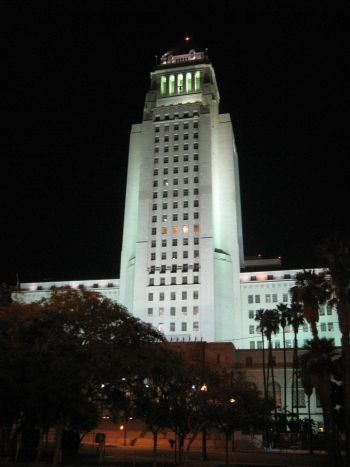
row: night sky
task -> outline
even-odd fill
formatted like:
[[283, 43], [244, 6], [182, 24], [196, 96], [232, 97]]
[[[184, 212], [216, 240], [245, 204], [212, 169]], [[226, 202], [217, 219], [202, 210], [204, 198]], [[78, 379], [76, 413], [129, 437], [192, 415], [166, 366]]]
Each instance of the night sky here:
[[206, 47], [215, 69], [221, 97], [221, 112], [231, 113], [239, 158], [245, 255], [282, 256], [285, 267], [311, 267], [315, 265], [314, 246], [320, 240], [336, 231], [349, 232], [349, 97], [349, 81], [346, 77], [346, 67], [349, 61], [349, 9], [346, 3], [331, 1], [211, 2], [207, 8], [203, 2], [153, 2], [89, 1], [2, 1], [0, 7], [2, 22], [2, 130], [0, 242], [0, 279], [15, 284], [17, 271], [21, 281], [119, 277], [127, 161], [130, 125], [141, 121], [144, 99], [155, 60], [189, 34], [202, 50]]

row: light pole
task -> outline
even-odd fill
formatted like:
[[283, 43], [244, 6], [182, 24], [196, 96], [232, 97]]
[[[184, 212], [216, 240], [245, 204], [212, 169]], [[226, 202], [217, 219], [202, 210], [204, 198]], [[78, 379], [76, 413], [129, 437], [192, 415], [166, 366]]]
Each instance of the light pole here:
[[[202, 461], [206, 461], [207, 459], [207, 455], [206, 436], [206, 428], [204, 424], [202, 431]], [[200, 390], [203, 395], [204, 404], [202, 405], [206, 404], [206, 394], [208, 389], [206, 384], [204, 383], [200, 388]]]

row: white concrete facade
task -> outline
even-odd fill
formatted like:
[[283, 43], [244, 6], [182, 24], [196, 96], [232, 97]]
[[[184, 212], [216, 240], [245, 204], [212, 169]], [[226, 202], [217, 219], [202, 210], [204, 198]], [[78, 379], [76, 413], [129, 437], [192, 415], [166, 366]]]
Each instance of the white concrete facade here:
[[162, 56], [160, 65], [152, 72], [150, 90], [146, 95], [143, 122], [132, 127], [129, 155], [128, 184], [126, 197], [124, 231], [120, 277], [120, 299], [132, 314], [156, 327], [170, 339], [202, 340], [219, 342], [232, 340], [235, 333], [235, 315], [239, 314], [240, 302], [239, 269], [243, 262], [243, 253], [238, 164], [230, 116], [219, 114], [219, 94], [213, 69], [204, 53], [189, 50], [187, 54]]

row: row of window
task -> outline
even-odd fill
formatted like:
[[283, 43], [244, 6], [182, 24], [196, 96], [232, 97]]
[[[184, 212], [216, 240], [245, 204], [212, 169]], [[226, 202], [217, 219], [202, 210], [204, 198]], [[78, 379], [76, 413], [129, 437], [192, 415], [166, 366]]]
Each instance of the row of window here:
[[[183, 160], [184, 162], [188, 162], [189, 160], [189, 156], [188, 154], [184, 154], [183, 156]], [[174, 163], [178, 163], [179, 161], [179, 157], [178, 155], [174, 155], [173, 157], [173, 161]], [[163, 162], [164, 164], [168, 164], [169, 162], [169, 158], [168, 156], [164, 156], [163, 158]], [[193, 159], [194, 161], [198, 161], [199, 158], [198, 153], [194, 153], [193, 155]], [[156, 157], [154, 159], [154, 163], [156, 166], [159, 162], [159, 159], [160, 158]]]
[[[179, 220], [179, 216], [176, 212], [176, 214], [172, 214], [172, 216], [165, 214], [158, 218], [158, 216], [152, 216], [152, 223], [155, 223], [161, 220], [162, 222], [166, 222], [170, 221], [170, 217], [172, 221], [177, 221]], [[186, 220], [185, 221], [189, 220], [189, 213], [183, 213], [182, 216], [182, 220]], [[193, 219], [199, 219], [199, 212], [194, 212], [193, 215]]]
[[[190, 227], [186, 224], [181, 227], [177, 226], [174, 226], [168, 229], [168, 227], [161, 227], [161, 234], [163, 235], [167, 235], [169, 230], [169, 234], [171, 231], [173, 235], [176, 235], [183, 231], [184, 234], [188, 234], [190, 230]], [[199, 233], [199, 225], [193, 225], [193, 232], [195, 233]], [[156, 227], [152, 227], [151, 232], [152, 235], [157, 235], [157, 229]]]
[[189, 111], [185, 111], [180, 114], [181, 113], [176, 112], [172, 115], [168, 114], [166, 114], [163, 116], [159, 115], [155, 115], [154, 120], [155, 121], [164, 121], [173, 120], [184, 118], [198, 117], [200, 115], [199, 114], [198, 110], [193, 110], [192, 112]]
[[[177, 323], [173, 322], [169, 324], [169, 331], [171, 332], [175, 332], [176, 330], [176, 324]], [[180, 330], [183, 331], [188, 331], [188, 324], [189, 323], [183, 322], [181, 324]], [[159, 323], [158, 326], [158, 330], [163, 333], [166, 332], [164, 323]], [[199, 322], [193, 322], [193, 330], [194, 332], [198, 332], [199, 330]]]
[[[168, 133], [170, 131], [178, 131], [182, 129], [184, 130], [188, 130], [190, 125], [190, 123], [189, 122], [185, 122], [181, 124], [177, 123], [172, 124], [174, 125], [169, 125], [167, 124], [162, 126], [162, 127], [158, 125], [155, 126], [155, 133], [160, 133], [160, 129], [163, 128], [164, 133]], [[193, 129], [198, 129], [198, 121], [193, 121], [192, 125]]]
[[[326, 323], [321, 323], [320, 326], [320, 330], [323, 332], [330, 331], [328, 332], [334, 331], [334, 323], [330, 322]], [[259, 326], [249, 325], [249, 334], [253, 334], [257, 333], [257, 334], [261, 333], [260, 328]], [[309, 330], [309, 326], [305, 323], [302, 327], [303, 332], [308, 332]], [[291, 332], [291, 328], [290, 326], [286, 326], [284, 330], [286, 334], [287, 333]], [[279, 334], [279, 330], [277, 330], [276, 334]]]
[[[250, 343], [249, 348], [253, 350], [254, 349], [262, 349], [263, 345], [262, 341], [250, 341]], [[277, 340], [273, 342], [274, 346], [274, 348], [278, 349], [282, 348], [281, 345], [281, 341]], [[285, 348], [292, 348], [292, 341], [286, 338], [285, 343]], [[299, 347], [301, 347], [309, 342], [309, 339], [305, 339], [301, 342], [299, 339]], [[330, 340], [334, 342], [334, 338], [330, 338]]]
[[167, 75], [161, 76], [160, 81], [160, 93], [162, 97], [167, 95], [172, 96], [176, 94], [179, 95], [185, 93], [189, 93], [196, 92], [200, 91], [200, 87], [201, 79], [200, 70], [195, 72], [187, 72], [185, 75], [182, 73], [177, 74], [176, 76], [172, 74], [167, 76]]
[[199, 263], [194, 263], [192, 268], [192, 265], [184, 264], [182, 266], [173, 264], [173, 265], [167, 267], [166, 265], [157, 266], [157, 267], [153, 265], [149, 267], [150, 274], [155, 274], [156, 271], [159, 271], [161, 273], [166, 273], [167, 270], [171, 272], [171, 273], [175, 273], [179, 270], [183, 272], [188, 272], [188, 270], [193, 268], [194, 273], [195, 272], [199, 272]]
[[[178, 253], [177, 251], [173, 251], [169, 256], [172, 259], [177, 259], [178, 257]], [[182, 252], [182, 256], [184, 259], [188, 259], [189, 257], [189, 251], [186, 250]], [[161, 255], [161, 260], [166, 260], [167, 258], [167, 253], [165, 252], [161, 252], [160, 257]], [[199, 258], [199, 250], [193, 250], [193, 257], [195, 258]], [[155, 261], [157, 256], [156, 253], [151, 253], [150, 259], [152, 260], [150, 261]]]
[[[167, 284], [165, 278], [163, 277], [161, 277], [159, 281], [159, 284], [155, 284], [155, 282], [154, 278], [150, 278], [149, 281], [149, 286], [160, 285], [158, 286], [173, 285], [177, 285], [177, 278], [175, 277], [171, 277], [170, 279], [170, 283]], [[178, 284], [186, 285], [184, 284], [189, 284], [187, 276], [183, 276], [180, 283]], [[197, 275], [193, 276], [193, 284], [198, 284], [199, 282], [199, 276], [195, 276]]]
[[[189, 149], [189, 145], [188, 143], [184, 143], [182, 148], [184, 151], [188, 151]], [[198, 142], [194, 142], [192, 147], [193, 147], [194, 150], [198, 150], [199, 146]], [[177, 144], [173, 146], [172, 150], [175, 152], [179, 151], [179, 145]], [[169, 146], [164, 146], [163, 148], [163, 152], [166, 153], [170, 152], [169, 151]], [[154, 149], [155, 154], [159, 153], [160, 148], [157, 145]]]
[[[190, 166], [186, 165], [182, 167], [182, 169], [184, 173], [188, 173], [189, 171], [189, 167]], [[164, 167], [163, 170], [163, 175], [168, 175], [169, 173], [169, 169], [168, 167]], [[179, 173], [179, 168], [178, 166], [174, 166], [172, 172], [175, 174]], [[198, 165], [194, 165], [192, 168], [193, 172], [197, 172], [199, 171], [199, 167]], [[159, 169], [157, 168], [155, 168], [153, 172], [154, 177], [159, 175]]]
[[[188, 295], [187, 291], [182, 291], [182, 292], [178, 294], [178, 300], [181, 296], [181, 300], [186, 300], [188, 299]], [[193, 291], [192, 296], [195, 301], [199, 298], [199, 292], [197, 291]], [[165, 292], [159, 292], [159, 301], [164, 301], [165, 299]], [[171, 292], [170, 293], [170, 297], [169, 295], [170, 300], [176, 300], [176, 292], [175, 291]], [[153, 301], [154, 299], [154, 294], [155, 293], [152, 292], [148, 293], [148, 301]]]
[[[179, 179], [177, 178], [173, 178], [175, 179], [170, 180], [174, 186], [178, 185], [179, 183]], [[186, 177], [182, 180], [184, 185], [188, 185], [189, 183], [189, 179], [190, 178]], [[153, 184], [153, 188], [157, 188], [159, 185], [159, 181], [154, 179]], [[164, 179], [163, 182], [163, 186], [169, 186], [169, 179]], [[164, 198], [168, 197], [168, 191], [164, 189], [162, 196]], [[200, 177], [196, 176], [193, 179], [193, 183], [199, 183], [199, 178]], [[153, 193], [153, 199], [157, 199], [158, 198], [158, 194], [157, 193]]]
[[[182, 239], [182, 245], [185, 246], [189, 245], [189, 239], [186, 237]], [[166, 247], [168, 246], [168, 242], [167, 239], [162, 239], [161, 244], [162, 247]], [[178, 246], [178, 239], [174, 238], [171, 242], [171, 246]], [[199, 243], [199, 239], [198, 237], [194, 237], [193, 240], [194, 245], [198, 245]], [[154, 248], [158, 245], [157, 244], [156, 240], [152, 240], [151, 243], [151, 247]]]
[[[168, 190], [166, 190], [162, 191], [162, 194], [163, 198], [168, 198], [168, 194], [170, 197], [171, 195], [175, 198], [179, 196], [179, 190], [177, 189], [175, 189], [169, 192]], [[184, 188], [186, 189], [180, 190], [180, 195], [182, 194], [183, 197], [186, 197], [190, 195], [191, 194], [188, 188]], [[195, 196], [199, 195], [199, 188], [194, 188], [193, 191], [193, 195]], [[153, 192], [153, 199], [157, 199], [158, 197], [158, 192]], [[165, 195], [163, 194], [166, 193]]]
[[[159, 136], [155, 136], [154, 141], [155, 144], [157, 144], [161, 142], [169, 142], [169, 135], [164, 135], [163, 139]], [[190, 133], [185, 133], [182, 135], [182, 139], [185, 140], [189, 140]], [[172, 136], [172, 140], [175, 141], [179, 141], [179, 134], [177, 133]], [[191, 133], [193, 139], [198, 139], [198, 132], [193, 132], [195, 133]]]
[[[199, 206], [199, 201], [200, 200], [197, 199], [193, 200], [193, 206], [194, 208], [198, 208]], [[188, 208], [189, 206], [189, 202], [188, 200], [184, 200], [182, 204], [183, 209], [184, 208]], [[172, 203], [172, 209], [178, 209], [179, 205], [180, 204], [176, 201]], [[168, 203], [162, 203], [161, 209], [165, 210], [168, 209]], [[152, 206], [152, 210], [155, 211], [159, 210], [158, 209], [158, 205], [157, 204], [153, 204]]]
[[[197, 305], [192, 306], [194, 307], [182, 306], [177, 309], [175, 306], [170, 307], [169, 311], [169, 315], [172, 316], [176, 316], [177, 310], [179, 313], [180, 311], [182, 316], [186, 315], [190, 312], [191, 308], [192, 310], [193, 315], [198, 315], [199, 313], [199, 306]], [[152, 308], [154, 307], [149, 307], [147, 310], [147, 315], [149, 316], [153, 316], [157, 311], [157, 309]], [[159, 306], [158, 311], [159, 316], [166, 316], [166, 311], [164, 307], [160, 307]]]
[[[265, 294], [265, 303], [278, 303], [278, 294]], [[261, 303], [261, 295], [257, 294], [255, 295], [248, 295], [248, 302], [249, 304], [256, 303]], [[283, 293], [282, 296], [282, 300], [284, 303], [288, 302], [288, 293]]]

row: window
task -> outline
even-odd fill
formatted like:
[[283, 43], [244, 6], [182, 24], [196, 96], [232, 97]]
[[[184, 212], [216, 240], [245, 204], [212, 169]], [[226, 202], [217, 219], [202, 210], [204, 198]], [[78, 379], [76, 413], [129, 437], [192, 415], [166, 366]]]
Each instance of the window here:
[[158, 182], [159, 181], [155, 180], [153, 182], [153, 187], [158, 187]]
[[157, 221], [157, 216], [152, 216], [152, 223], [158, 222]]
[[167, 245], [167, 240], [166, 239], [162, 239], [162, 247], [166, 247]]
[[178, 190], [173, 190], [173, 197], [178, 197]]
[[177, 239], [173, 239], [172, 242], [172, 246], [177, 246]]
[[165, 278], [160, 278], [160, 284], [161, 286], [165, 285]]
[[154, 169], [154, 174], [153, 172], [154, 176], [156, 176], [158, 175], [158, 169]]
[[167, 80], [165, 76], [161, 76], [160, 85], [160, 92], [161, 96], [165, 96], [166, 94], [166, 84], [167, 84], [166, 82]]
[[184, 173], [187, 173], [188, 171], [188, 166], [184, 166], [183, 169]]
[[[178, 124], [174, 124], [174, 131], [178, 131], [179, 127], [179, 125]], [[174, 119], [178, 118], [178, 114], [174, 114]]]
[[188, 238], [183, 238], [183, 245], [186, 246], [188, 245]]
[[183, 213], [183, 220], [188, 220], [188, 217], [189, 219], [188, 213]]
[[162, 252], [161, 254], [161, 258], [162, 260], [166, 260], [166, 252]]
[[167, 234], [167, 228], [166, 227], [162, 227], [162, 229], [161, 230], [163, 235], [166, 234]]
[[187, 276], [183, 276], [182, 279], [182, 284], [187, 284], [188, 283], [187, 278]]
[[249, 334], [254, 334], [255, 332], [255, 326], [254, 325], [250, 325], [249, 328]]
[[[183, 124], [183, 129], [186, 130], [190, 127], [189, 126], [187, 122]], [[188, 118], [188, 113], [184, 113], [184, 117], [187, 116]]]
[[178, 219], [178, 215], [177, 214], [173, 214], [172, 219], [173, 221], [177, 221]]
[[153, 211], [157, 210], [157, 204], [153, 204], [152, 209]]
[[148, 316], [152, 316], [153, 314], [153, 308], [148, 308], [147, 311]]
[[188, 196], [188, 189], [184, 189], [183, 192], [183, 196]]
[[168, 196], [168, 191], [163, 191], [162, 196], [164, 197], [162, 198], [167, 198]]
[[164, 164], [167, 164], [169, 160], [167, 156], [166, 157], [165, 156], [163, 160]]
[[182, 268], [182, 272], [188, 272], [188, 264], [183, 264]]
[[169, 137], [170, 136], [166, 135], [164, 137], [164, 142], [169, 142]]
[[178, 252], [174, 251], [172, 253], [172, 259], [177, 259], [177, 253]]
[[187, 307], [186, 306], [182, 306], [181, 310], [182, 314], [187, 315]]
[[327, 315], [332, 315], [332, 306], [328, 304], [327, 305]]
[[194, 237], [194, 244], [197, 245], [199, 244], [199, 238], [198, 237]]
[[199, 217], [199, 212], [194, 212], [194, 219], [198, 219]]
[[159, 153], [159, 147], [155, 147], [154, 149], [154, 153], [157, 153], [155, 154]]
[[188, 140], [188, 136], [189, 137], [188, 133], [186, 133], [183, 135], [183, 139], [186, 140]]
[[163, 169], [163, 174], [166, 175], [168, 174], [168, 168], [167, 167]]
[[178, 202], [173, 202], [173, 209], [177, 209], [178, 207]]
[[198, 172], [198, 165], [195, 165], [193, 169], [195, 171], [193, 172]]
[[199, 312], [199, 308], [196, 304], [196, 306], [193, 306], [193, 315], [197, 315]]
[[322, 332], [325, 332], [326, 330], [326, 323], [321, 323], [321, 326], [320, 327]]
[[[174, 141], [178, 141], [179, 139], [179, 138], [178, 134], [175, 134], [174, 137]], [[174, 161], [175, 163], [175, 159], [174, 157]]]
[[186, 300], [187, 298], [187, 292], [186, 291], [182, 291], [182, 300]]
[[283, 293], [282, 295], [282, 299], [284, 303], [288, 302], [288, 295], [287, 293]]
[[164, 301], [164, 292], [160, 292], [159, 297], [159, 301]]
[[255, 341], [250, 341], [250, 349], [255, 349]]
[[265, 297], [265, 302], [267, 303], [271, 303], [271, 295], [270, 294], [266, 294]]
[[319, 309], [319, 315], [323, 315], [321, 316], [325, 315], [325, 310], [324, 306], [321, 306]]
[[182, 75], [181, 73], [177, 75], [177, 93], [180, 94], [183, 92], [183, 73]]
[[184, 160], [184, 162], [188, 162], [188, 154], [185, 154], [183, 158]]
[[280, 341], [275, 341], [275, 348], [278, 349], [280, 348]]
[[176, 292], [171, 292], [170, 296], [171, 300], [176, 300]]
[[162, 215], [162, 222], [167, 222], [168, 218], [168, 216], [166, 215]]
[[200, 322], [197, 321], [193, 322], [193, 330], [194, 332], [198, 332], [199, 330], [199, 323]]
[[276, 302], [277, 304], [278, 298], [277, 294], [272, 294], [272, 300], [275, 304]]
[[188, 184], [188, 177], [185, 177], [183, 181], [184, 184]]
[[157, 199], [158, 195], [157, 192], [153, 192], [153, 199]]
[[175, 330], [175, 322], [171, 322], [170, 325], [169, 330], [171, 331], [169, 332], [174, 332]]
[[258, 349], [262, 349], [263, 346], [262, 343], [263, 345], [262, 341], [258, 341], [257, 343], [257, 347]]
[[176, 311], [175, 307], [171, 307], [170, 310], [170, 316], [175, 316], [176, 315]]
[[193, 283], [198, 284], [199, 282], [199, 276], [193, 276]]
[[157, 125], [155, 128], [155, 133], [159, 133], [160, 129], [159, 125], [158, 127]]
[[199, 200], [194, 200], [194, 207], [199, 207]]
[[334, 331], [334, 325], [331, 321], [329, 324], [328, 322], [328, 331]]
[[189, 93], [192, 91], [192, 75], [189, 71], [187, 74], [186, 72], [186, 92]]
[[176, 273], [177, 271], [177, 265], [172, 265], [171, 269], [171, 273]]
[[159, 316], [164, 316], [165, 312], [164, 314], [164, 307], [160, 307], [159, 310]]
[[[171, 285], [176, 285], [176, 277], [171, 277]], [[173, 272], [172, 270], [171, 272]]]
[[196, 71], [194, 75], [194, 87], [195, 92], [198, 92], [200, 89], [200, 71]]
[[182, 322], [181, 325], [181, 331], [187, 331], [187, 324], [186, 322]]
[[199, 193], [199, 189], [198, 188], [194, 188], [194, 195], [198, 195]]
[[168, 153], [169, 152], [169, 148], [170, 147], [166, 146], [164, 148], [164, 153]]
[[159, 143], [159, 136], [156, 136], [154, 139], [154, 143]]
[[254, 317], [254, 310], [249, 310], [248, 314], [249, 318], [250, 319], [254, 319], [255, 315]]
[[156, 254], [155, 253], [151, 253], [151, 259], [153, 262], [156, 258]]
[[189, 228], [187, 224], [185, 224], [182, 229], [183, 231], [183, 233], [187, 234], [189, 232]]
[[199, 256], [199, 250], [194, 250], [194, 258], [198, 258]]
[[154, 274], [155, 272], [155, 266], [151, 266], [150, 269], [150, 274]]
[[251, 304], [253, 303], [253, 295], [248, 295], [248, 303]]
[[194, 143], [193, 145], [193, 149], [198, 150], [198, 143]]
[[161, 265], [160, 273], [165, 273], [166, 271], [166, 266], [165, 265]]
[[260, 303], [260, 295], [255, 295], [255, 303]]
[[199, 270], [199, 263], [194, 263], [193, 267], [193, 271], [196, 272], [200, 271]]
[[148, 301], [153, 301], [153, 293], [148, 293]]
[[188, 151], [189, 147], [188, 143], [187, 143], [183, 145], [183, 150]]
[[159, 160], [157, 156], [155, 159], [154, 157], [154, 164], [158, 164], [159, 162]]
[[168, 186], [169, 184], [169, 183], [168, 179], [163, 179], [163, 186]]
[[173, 226], [172, 229], [173, 234], [176, 235], [177, 235], [179, 231], [179, 227], [177, 226]]
[[149, 286], [154, 286], [154, 278], [150, 278], [149, 282]]
[[151, 235], [156, 235], [157, 229], [156, 228], [152, 228], [151, 233], [153, 234]]
[[169, 95], [174, 95], [175, 91], [175, 77], [174, 75], [170, 75], [169, 78]]
[[199, 292], [197, 291], [193, 291], [193, 299], [198, 299], [199, 297]]
[[156, 247], [156, 242], [157, 241], [153, 240], [151, 242], [151, 247], [154, 248]]
[[196, 161], [198, 161], [199, 156], [198, 155], [196, 152], [193, 156], [193, 160]]
[[174, 167], [173, 169], [173, 173], [176, 174], [178, 173], [178, 167]]
[[162, 333], [164, 333], [164, 323], [159, 323], [158, 326], [158, 331]]

